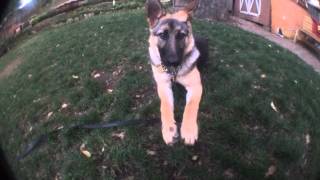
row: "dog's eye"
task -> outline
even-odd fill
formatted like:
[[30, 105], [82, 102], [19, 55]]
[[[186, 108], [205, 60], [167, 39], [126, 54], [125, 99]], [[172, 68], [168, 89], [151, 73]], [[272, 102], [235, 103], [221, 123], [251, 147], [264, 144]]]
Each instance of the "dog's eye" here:
[[176, 39], [179, 40], [181, 40], [185, 38], [187, 35], [187, 34], [180, 32], [176, 35]]
[[162, 39], [165, 40], [168, 40], [169, 39], [169, 35], [168, 31], [165, 31], [157, 35]]

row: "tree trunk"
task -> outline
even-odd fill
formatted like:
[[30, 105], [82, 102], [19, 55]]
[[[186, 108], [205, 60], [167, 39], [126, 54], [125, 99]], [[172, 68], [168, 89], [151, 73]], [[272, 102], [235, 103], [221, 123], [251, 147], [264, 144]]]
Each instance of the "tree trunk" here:
[[[232, 11], [233, 1], [234, 0], [200, 0], [199, 5], [195, 13], [195, 16], [199, 18], [206, 18], [220, 20], [228, 20], [229, 16], [229, 11]], [[190, 0], [175, 0], [175, 5], [178, 6], [182, 6], [187, 4]]]
[[207, 18], [219, 20], [227, 20], [229, 16], [228, 7], [229, 0], [200, 0], [199, 6], [195, 14], [197, 16], [195, 17], [203, 18]]

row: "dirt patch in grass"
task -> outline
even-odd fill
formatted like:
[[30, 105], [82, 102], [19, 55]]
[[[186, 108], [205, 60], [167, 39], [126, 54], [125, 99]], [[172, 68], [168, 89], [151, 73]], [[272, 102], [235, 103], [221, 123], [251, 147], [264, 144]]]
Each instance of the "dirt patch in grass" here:
[[1, 71], [0, 72], [0, 80], [1, 80], [9, 76], [23, 61], [23, 59], [19, 57], [18, 58], [14, 60], [10, 63]]
[[94, 70], [91, 74], [92, 78], [94, 79], [104, 87], [104, 90], [110, 93], [112, 93], [115, 87], [121, 78], [124, 76], [123, 65], [118, 65], [112, 73], [108, 73], [104, 71], [100, 70]]

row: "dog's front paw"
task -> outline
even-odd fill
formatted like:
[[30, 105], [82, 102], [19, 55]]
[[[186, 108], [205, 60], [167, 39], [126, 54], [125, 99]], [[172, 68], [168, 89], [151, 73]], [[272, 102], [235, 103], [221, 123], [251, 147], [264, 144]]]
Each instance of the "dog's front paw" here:
[[162, 135], [164, 140], [167, 145], [171, 145], [175, 143], [176, 142], [179, 135], [178, 134], [177, 127], [175, 123], [173, 122], [174, 123], [170, 123], [162, 124]]
[[197, 122], [191, 123], [185, 123], [183, 122], [181, 126], [181, 139], [183, 139], [185, 144], [188, 145], [194, 145], [198, 138], [198, 127]]

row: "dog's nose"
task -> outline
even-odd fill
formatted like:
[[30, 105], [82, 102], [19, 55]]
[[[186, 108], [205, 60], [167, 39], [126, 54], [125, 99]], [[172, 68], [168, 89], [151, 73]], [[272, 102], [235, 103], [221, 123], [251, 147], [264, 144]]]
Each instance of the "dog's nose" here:
[[169, 63], [174, 63], [178, 62], [178, 57], [176, 57], [172, 56], [168, 58]]
[[174, 55], [172, 55], [167, 58], [168, 62], [169, 63], [171, 64], [169, 65], [174, 65], [174, 66], [179, 64], [179, 60], [178, 56]]

